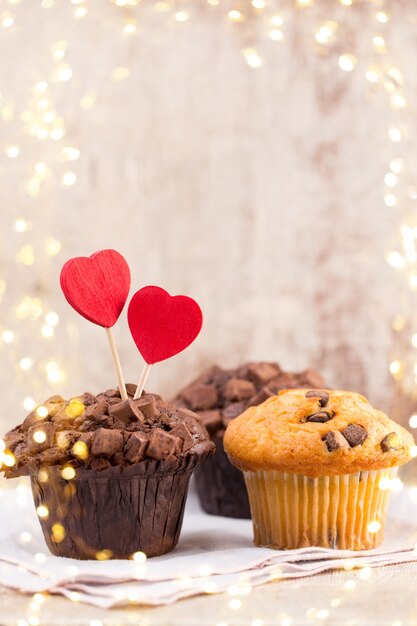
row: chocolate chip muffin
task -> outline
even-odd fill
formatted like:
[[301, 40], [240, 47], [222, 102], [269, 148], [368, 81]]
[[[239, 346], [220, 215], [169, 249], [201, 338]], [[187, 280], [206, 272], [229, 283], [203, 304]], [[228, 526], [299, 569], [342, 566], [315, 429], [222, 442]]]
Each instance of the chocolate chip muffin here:
[[223, 435], [228, 424], [249, 407], [256, 405], [277, 394], [279, 390], [296, 387], [317, 388], [325, 386], [325, 382], [319, 373], [312, 369], [297, 373], [285, 373], [277, 363], [265, 362], [251, 362], [229, 370], [214, 366], [205, 371], [189, 385], [179, 392], [173, 402], [176, 406], [194, 410], [202, 420], [216, 446], [216, 454], [195, 472], [198, 495], [204, 511], [210, 514], [238, 518], [250, 518], [250, 507], [242, 472], [231, 465], [224, 451], [223, 442]]
[[173, 407], [154, 394], [144, 394], [134, 401], [135, 385], [127, 385], [128, 399], [122, 400], [118, 389], [110, 389], [96, 396], [89, 393], [66, 401], [59, 396], [53, 396], [26, 417], [23, 423], [4, 436], [7, 463], [1, 467], [7, 478], [30, 475], [36, 508], [41, 506], [40, 520], [48, 548], [56, 555], [80, 559], [101, 558], [130, 558], [135, 552], [142, 551], [149, 557], [163, 554], [173, 549], [178, 541], [191, 473], [214, 451], [214, 446], [199, 418], [191, 411]]
[[391, 484], [397, 473], [398, 466], [410, 460], [410, 450], [414, 444], [411, 434], [380, 411], [374, 409], [366, 399], [358, 393], [341, 391], [295, 389], [283, 391], [256, 407], [251, 407], [229, 425], [224, 436], [225, 449], [232, 463], [243, 472], [248, 490], [254, 527], [254, 540], [257, 545], [278, 548], [297, 548], [315, 545], [326, 547], [357, 550], [373, 548], [381, 543]]

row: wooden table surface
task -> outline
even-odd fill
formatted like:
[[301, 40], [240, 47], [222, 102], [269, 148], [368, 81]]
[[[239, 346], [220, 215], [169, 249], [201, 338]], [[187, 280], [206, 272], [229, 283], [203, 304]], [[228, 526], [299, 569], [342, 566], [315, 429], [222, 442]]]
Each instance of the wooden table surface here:
[[132, 607], [123, 609], [101, 610], [85, 604], [77, 604], [58, 596], [48, 596], [37, 612], [31, 609], [31, 597], [0, 588], [0, 626], [117, 626], [122, 624], [140, 626], [289, 626], [328, 624], [332, 626], [415, 626], [417, 622], [417, 564], [382, 567], [371, 571], [365, 570], [339, 571], [307, 578], [275, 582], [253, 589], [249, 595], [240, 598], [242, 604], [237, 610], [230, 607], [231, 596], [227, 594], [203, 596], [181, 601], [174, 605], [155, 608]]

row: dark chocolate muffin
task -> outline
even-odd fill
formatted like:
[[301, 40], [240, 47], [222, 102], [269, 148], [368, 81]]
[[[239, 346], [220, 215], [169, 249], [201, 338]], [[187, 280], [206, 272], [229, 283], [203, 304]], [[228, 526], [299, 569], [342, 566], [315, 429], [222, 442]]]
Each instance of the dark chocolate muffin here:
[[191, 473], [214, 451], [214, 446], [199, 418], [191, 410], [175, 408], [154, 394], [143, 394], [141, 398], [133, 400], [136, 385], [127, 385], [128, 399], [123, 401], [118, 390], [110, 389], [95, 396], [89, 393], [67, 401], [56, 395], [28, 415], [22, 424], [9, 432], [4, 438], [9, 463], [0, 467], [7, 478], [26, 475], [31, 477], [35, 506], [41, 507], [40, 521], [47, 544], [53, 554], [79, 559], [102, 558], [130, 558], [135, 552], [142, 551], [149, 557], [163, 554], [173, 549], [178, 541]]
[[310, 369], [297, 373], [284, 372], [277, 363], [263, 362], [245, 363], [236, 369], [225, 370], [215, 365], [211, 367], [178, 393], [173, 402], [177, 407], [194, 411], [202, 420], [216, 446], [216, 454], [195, 472], [198, 495], [204, 511], [210, 514], [238, 518], [250, 518], [250, 507], [242, 473], [229, 462], [223, 447], [223, 437], [225, 429], [230, 422], [249, 407], [260, 404], [283, 389], [300, 388], [325, 388], [325, 381], [316, 370]]

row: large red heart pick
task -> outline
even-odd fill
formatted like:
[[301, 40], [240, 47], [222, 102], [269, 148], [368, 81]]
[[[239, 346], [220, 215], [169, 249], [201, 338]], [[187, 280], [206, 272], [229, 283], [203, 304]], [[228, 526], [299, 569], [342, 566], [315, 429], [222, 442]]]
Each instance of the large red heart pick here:
[[182, 295], [172, 296], [163, 289], [156, 286], [147, 286], [135, 293], [128, 307], [128, 322], [132, 336], [145, 361], [150, 365], [167, 359], [179, 353], [192, 343], [201, 330], [203, 318], [199, 305], [191, 298]]
[[107, 328], [114, 326], [122, 311], [128, 296], [131, 280], [129, 267], [123, 256], [116, 251], [108, 249], [97, 252], [89, 257], [77, 257], [66, 262], [61, 271], [60, 279], [61, 287], [65, 297], [71, 306], [81, 315], [88, 320], [100, 326]]

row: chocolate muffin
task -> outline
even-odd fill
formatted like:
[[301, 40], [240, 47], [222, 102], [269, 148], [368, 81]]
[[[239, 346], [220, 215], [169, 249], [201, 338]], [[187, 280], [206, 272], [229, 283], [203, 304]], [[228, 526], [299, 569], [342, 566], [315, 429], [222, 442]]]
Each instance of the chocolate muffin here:
[[135, 385], [127, 385], [128, 399], [122, 400], [118, 389], [110, 389], [96, 396], [89, 393], [66, 401], [59, 396], [53, 396], [26, 417], [23, 423], [4, 436], [7, 462], [1, 468], [7, 478], [25, 475], [31, 476], [32, 489], [46, 543], [53, 554], [79, 559], [130, 558], [135, 552], [142, 551], [149, 557], [163, 554], [175, 548], [180, 533], [190, 477], [194, 468], [203, 463], [215, 448], [199, 418], [189, 410], [176, 408], [165, 402], [158, 395], [146, 393], [134, 401]]
[[177, 407], [195, 411], [208, 431], [216, 447], [216, 454], [195, 471], [195, 475], [198, 494], [203, 510], [209, 514], [248, 519], [251, 517], [248, 497], [242, 472], [232, 465], [225, 453], [223, 445], [223, 435], [229, 423], [251, 406], [259, 405], [269, 398], [276, 395], [280, 390], [295, 388], [324, 388], [325, 383], [321, 375], [314, 368], [297, 373], [284, 372], [277, 363], [265, 362], [251, 362], [234, 369], [225, 370], [215, 365], [207, 370], [178, 393], [173, 402]]

